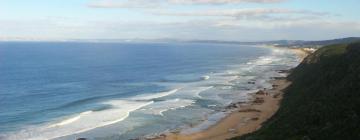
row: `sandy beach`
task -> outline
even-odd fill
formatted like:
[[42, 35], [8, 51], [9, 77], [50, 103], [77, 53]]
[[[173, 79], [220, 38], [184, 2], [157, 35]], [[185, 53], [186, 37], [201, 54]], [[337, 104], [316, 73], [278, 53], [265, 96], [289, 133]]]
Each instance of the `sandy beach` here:
[[[278, 109], [283, 96], [283, 90], [292, 83], [283, 78], [275, 78], [271, 82], [273, 86], [273, 89], [260, 90], [256, 93], [251, 94], [252, 98], [252, 101], [245, 103], [232, 103], [225, 109], [231, 113], [214, 125], [205, 130], [189, 134], [185, 134], [180, 132], [172, 132], [158, 136], [155, 140], [223, 140], [253, 132], [260, 128], [264, 122], [275, 114]], [[309, 53], [300, 49], [293, 49], [300, 59], [304, 59]]]

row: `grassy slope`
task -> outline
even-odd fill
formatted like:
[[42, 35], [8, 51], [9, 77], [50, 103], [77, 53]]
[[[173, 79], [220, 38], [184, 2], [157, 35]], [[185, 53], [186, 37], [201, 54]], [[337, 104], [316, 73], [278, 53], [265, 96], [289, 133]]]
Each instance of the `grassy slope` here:
[[360, 140], [360, 42], [358, 43], [326, 46], [306, 58], [303, 63], [296, 68], [288, 78], [294, 83], [286, 89], [283, 101], [279, 110], [258, 132], [234, 139], [237, 140], [324, 140]]

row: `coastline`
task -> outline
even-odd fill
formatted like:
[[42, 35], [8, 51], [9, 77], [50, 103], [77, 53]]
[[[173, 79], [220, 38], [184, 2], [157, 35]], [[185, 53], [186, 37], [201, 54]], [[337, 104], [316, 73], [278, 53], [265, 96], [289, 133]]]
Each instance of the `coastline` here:
[[[243, 102], [233, 103], [226, 107], [225, 111], [230, 113], [228, 115], [219, 121], [215, 124], [206, 129], [199, 132], [195, 132], [190, 134], [185, 134], [180, 131], [176, 132], [170, 132], [163, 134], [151, 139], [152, 140], [223, 140], [238, 136], [241, 136], [255, 131], [262, 127], [262, 123], [265, 122], [275, 114], [279, 108], [280, 103], [282, 99], [283, 94], [282, 90], [283, 90], [291, 84], [291, 82], [286, 80], [286, 78], [280, 78], [274, 77], [274, 80], [270, 81], [274, 88], [270, 89], [260, 90], [257, 92], [249, 95], [252, 96], [252, 100], [248, 102], [244, 103]], [[301, 61], [310, 53], [301, 49], [290, 49], [295, 52]], [[284, 74], [288, 71], [283, 71]]]

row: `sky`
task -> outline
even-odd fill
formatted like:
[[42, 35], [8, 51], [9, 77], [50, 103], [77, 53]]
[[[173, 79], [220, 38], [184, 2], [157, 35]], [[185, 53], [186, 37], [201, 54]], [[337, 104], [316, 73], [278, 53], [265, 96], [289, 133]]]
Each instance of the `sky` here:
[[57, 40], [80, 39], [167, 39], [194, 40], [257, 41], [272, 40], [317, 40], [330, 39], [354, 36], [360, 36], [360, 0], [30, 0], [0, 0], [0, 40]]

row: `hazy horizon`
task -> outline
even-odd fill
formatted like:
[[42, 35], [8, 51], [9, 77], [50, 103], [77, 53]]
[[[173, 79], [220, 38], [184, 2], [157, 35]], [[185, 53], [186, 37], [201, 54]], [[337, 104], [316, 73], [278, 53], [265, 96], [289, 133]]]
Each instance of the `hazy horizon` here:
[[327, 41], [339, 39], [354, 38], [360, 38], [360, 37], [354, 37], [348, 37], [330, 38], [318, 40], [311, 40], [291, 39], [287, 39], [267, 40], [216, 40], [196, 39], [182, 39], [168, 38], [148, 39], [137, 38], [131, 39], [121, 39], [123, 38], [115, 39], [64, 39], [52, 39], [32, 38], [0, 38], [0, 42], [65, 42], [72, 42], [77, 43], [75, 42], [82, 43], [92, 42], [97, 43], [95, 42], [102, 43], [122, 43], [131, 42], [136, 43], [147, 42], [149, 43], [154, 42], [152, 43], [161, 42], [167, 43], [174, 42], [184, 42], [182, 43], [191, 42], [217, 42], [222, 43], [220, 42], [229, 43], [233, 42], [238, 43], [259, 43], [263, 42], [284, 41]]

